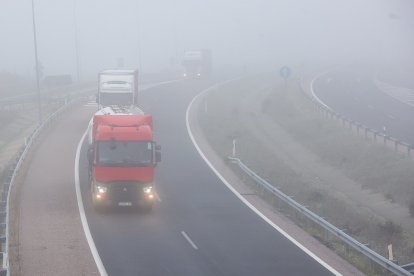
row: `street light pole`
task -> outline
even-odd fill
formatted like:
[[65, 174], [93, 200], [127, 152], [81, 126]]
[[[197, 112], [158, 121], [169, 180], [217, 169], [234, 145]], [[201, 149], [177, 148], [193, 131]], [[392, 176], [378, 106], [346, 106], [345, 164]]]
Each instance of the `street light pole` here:
[[39, 123], [39, 126], [43, 121], [42, 117], [42, 113], [40, 89], [40, 83], [39, 78], [40, 80], [39, 69], [39, 65], [37, 47], [36, 25], [35, 17], [34, 4], [34, 0], [32, 0], [32, 9], [33, 29], [34, 47], [35, 57], [35, 61], [36, 81], [36, 85], [38, 100]]
[[80, 59], [79, 54], [78, 35], [78, 30], [76, 14], [77, 2], [78, 1], [74, 0], [73, 3], [73, 13], [74, 27], [75, 45], [76, 64], [76, 68], [77, 82], [80, 82]]

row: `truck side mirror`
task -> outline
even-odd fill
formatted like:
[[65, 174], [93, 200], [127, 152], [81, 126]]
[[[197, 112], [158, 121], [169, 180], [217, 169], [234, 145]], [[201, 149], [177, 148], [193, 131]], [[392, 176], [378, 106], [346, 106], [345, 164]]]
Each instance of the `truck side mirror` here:
[[90, 165], [92, 165], [94, 158], [94, 149], [92, 145], [91, 144], [88, 148], [87, 155], [88, 160]]
[[161, 152], [157, 151], [155, 153], [155, 161], [158, 162], [156, 163], [161, 162]]

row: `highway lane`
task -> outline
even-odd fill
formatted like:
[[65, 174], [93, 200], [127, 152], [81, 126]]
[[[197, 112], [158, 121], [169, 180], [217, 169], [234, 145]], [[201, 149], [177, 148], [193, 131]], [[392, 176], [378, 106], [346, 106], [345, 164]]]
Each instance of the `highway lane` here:
[[109, 275], [304, 275], [330, 275], [331, 273], [289, 241], [247, 207], [232, 193], [225, 186], [207, 166], [193, 146], [188, 135], [185, 123], [185, 111], [192, 98], [211, 83], [203, 81], [187, 81], [152, 88], [141, 94], [142, 107], [145, 112], [153, 115], [157, 141], [162, 145], [163, 162], [158, 165], [156, 190], [160, 199], [150, 214], [121, 210], [105, 213], [96, 213], [91, 204], [87, 174], [86, 145], [83, 144], [80, 163], [80, 182], [83, 201], [89, 226], [99, 254]]
[[338, 113], [350, 119], [363, 124], [378, 131], [384, 132], [384, 126], [386, 134], [408, 143], [414, 144], [414, 107], [404, 104], [378, 89], [373, 80], [373, 72], [369, 70], [359, 69], [357, 70], [341, 70], [329, 72], [321, 76], [314, 81], [314, 92], [322, 101]]
[[[33, 148], [33, 158], [28, 166], [27, 174], [21, 184], [17, 182], [14, 189], [21, 190], [15, 204], [19, 207], [16, 213], [16, 225], [12, 225], [12, 229], [20, 243], [10, 244], [12, 273], [18, 275], [93, 275], [97, 273], [97, 268], [89, 248], [79, 216], [74, 182], [73, 165], [77, 145], [84, 129], [97, 107], [85, 107], [75, 105], [66, 110], [50, 128], [46, 128], [40, 138], [40, 142]], [[141, 85], [142, 89], [154, 83]]]

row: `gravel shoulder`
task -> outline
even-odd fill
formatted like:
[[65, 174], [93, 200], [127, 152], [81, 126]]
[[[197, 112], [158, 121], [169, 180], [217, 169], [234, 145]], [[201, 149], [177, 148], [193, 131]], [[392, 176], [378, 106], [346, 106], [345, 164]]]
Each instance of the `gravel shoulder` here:
[[74, 166], [75, 154], [78, 142], [87, 125], [88, 121], [94, 110], [81, 106], [77, 106], [64, 113], [61, 119], [41, 137], [41, 141], [37, 146], [32, 155], [32, 159], [28, 167], [26, 176], [20, 185], [20, 207], [17, 212], [18, 216], [18, 240], [14, 245], [17, 250], [17, 264], [14, 268], [13, 275], [95, 275], [99, 274], [91, 253], [82, 227], [76, 199], [74, 180]]

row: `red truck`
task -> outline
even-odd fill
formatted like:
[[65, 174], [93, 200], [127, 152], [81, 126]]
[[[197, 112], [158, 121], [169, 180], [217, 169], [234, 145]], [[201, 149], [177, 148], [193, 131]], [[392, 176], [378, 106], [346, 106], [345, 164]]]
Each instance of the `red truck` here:
[[139, 206], [149, 211], [152, 207], [154, 199], [154, 193], [153, 189], [154, 185], [155, 167], [161, 160], [160, 148], [153, 139], [152, 120], [152, 116], [141, 114], [131, 114], [107, 112], [109, 108], [105, 108], [96, 113], [92, 119], [89, 128], [90, 134], [89, 141], [88, 156], [90, 167], [91, 194], [93, 203], [99, 211], [107, 206]]

